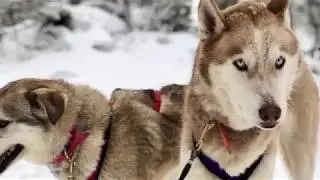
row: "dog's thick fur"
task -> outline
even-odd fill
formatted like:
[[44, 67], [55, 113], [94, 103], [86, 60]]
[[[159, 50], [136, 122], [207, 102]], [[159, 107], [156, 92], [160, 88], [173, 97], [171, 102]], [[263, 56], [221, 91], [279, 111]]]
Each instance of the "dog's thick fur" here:
[[[279, 143], [282, 150], [285, 164], [292, 178], [296, 180], [311, 180], [314, 174], [316, 157], [317, 138], [319, 121], [318, 116], [318, 90], [309, 68], [303, 60], [297, 40], [291, 29], [286, 15], [288, 4], [288, 0], [273, 0], [266, 2], [255, 0], [244, 0], [221, 11], [214, 0], [200, 0], [198, 10], [200, 38], [196, 53], [194, 69], [190, 85], [186, 91], [181, 146], [181, 166], [185, 165], [190, 155], [190, 151], [193, 147], [192, 136], [197, 140], [202, 132], [205, 122], [213, 120], [222, 125], [226, 132], [226, 136], [232, 147], [231, 153], [228, 152], [224, 145], [217, 126], [215, 126], [205, 135], [202, 149], [205, 154], [216, 161], [232, 176], [239, 175], [257, 159], [263, 153], [263, 159], [252, 175], [250, 179], [271, 179], [274, 173], [275, 161]], [[186, 179], [217, 179], [217, 177], [206, 170], [204, 166], [196, 159]], [[266, 127], [266, 123], [259, 114], [260, 109], [265, 105], [271, 105], [281, 110], [281, 116], [274, 118], [272, 128]], [[285, 59], [283, 68], [276, 69], [276, 64]], [[237, 69], [236, 65], [245, 68]], [[240, 64], [235, 64], [238, 59]]]
[[[179, 145], [179, 137], [181, 126], [181, 119], [169, 118], [179, 116], [171, 110], [177, 106], [181, 107], [183, 100], [183, 95], [180, 90], [185, 87], [177, 85], [169, 85], [162, 88], [163, 105], [160, 113], [152, 109], [153, 97], [149, 90], [132, 90], [118, 89], [113, 91], [111, 98], [111, 106], [103, 94], [88, 86], [71, 84], [62, 80], [32, 79], [27, 78], [11, 82], [0, 89], [0, 120], [11, 122], [7, 127], [0, 129], [0, 152], [2, 153], [11, 146], [15, 144], [20, 144], [24, 146], [24, 150], [16, 160], [23, 158], [37, 164], [48, 164], [58, 179], [66, 179], [68, 165], [66, 161], [61, 167], [53, 167], [50, 163], [54, 157], [62, 151], [68, 139], [68, 132], [74, 123], [79, 131], [86, 131], [90, 134], [77, 151], [75, 174], [75, 179], [86, 179], [95, 168], [100, 154], [100, 147], [103, 143], [103, 134], [109, 123], [112, 123], [111, 134], [108, 144], [108, 149], [100, 176], [101, 179], [120, 180], [143, 180], [160, 179], [163, 174], [178, 163]], [[179, 89], [176, 94], [174, 89]], [[112, 119], [108, 118], [112, 115]]]
[[[135, 174], [139, 175], [137, 179], [143, 179], [147, 180], [152, 179], [162, 179], [170, 169], [178, 165], [179, 161], [179, 155], [180, 145], [179, 147], [181, 128], [181, 118], [183, 99], [184, 86], [175, 84], [165, 86], [160, 89], [161, 94], [161, 104], [160, 113], [153, 109], [154, 98], [153, 94], [153, 90], [149, 89], [144, 90], [122, 89], [119, 88], [114, 91], [111, 96], [111, 100], [113, 109], [113, 116], [117, 121], [118, 126], [114, 127], [118, 133], [112, 133], [111, 137], [118, 141], [116, 149], [119, 154], [117, 158], [114, 158], [114, 163], [119, 165], [117, 171], [118, 175], [129, 174], [124, 177], [131, 177]], [[128, 154], [132, 151], [137, 153], [131, 158], [135, 158], [131, 161], [138, 163], [127, 163]], [[135, 144], [129, 143], [133, 141], [137, 142]], [[129, 171], [137, 171], [139, 172], [132, 173]], [[129, 126], [128, 127], [127, 123], [134, 124]], [[123, 138], [124, 134], [127, 138]], [[122, 165], [126, 163], [126, 167]], [[118, 158], [122, 156], [125, 158]]]

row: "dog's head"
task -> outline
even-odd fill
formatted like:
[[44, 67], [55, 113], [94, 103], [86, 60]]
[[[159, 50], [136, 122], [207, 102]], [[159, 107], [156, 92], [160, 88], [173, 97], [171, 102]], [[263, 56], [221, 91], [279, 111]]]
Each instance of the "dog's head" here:
[[182, 118], [181, 116], [183, 112], [183, 108], [185, 91], [186, 87], [185, 85], [177, 84], [171, 84], [164, 86], [160, 89], [161, 97], [161, 107], [160, 109], [161, 113], [162, 113], [170, 117], [177, 122], [179, 122], [180, 123]]
[[65, 113], [68, 102], [69, 101], [67, 93], [70, 88], [68, 84], [62, 81], [55, 81], [36, 79], [23, 79], [11, 82], [0, 88], [0, 169], [0, 173], [4, 172], [11, 164], [22, 158], [35, 160], [35, 162], [48, 161], [53, 154], [50, 144], [54, 141], [52, 133], [58, 129], [54, 127], [61, 125], [59, 121]]
[[288, 100], [301, 65], [301, 61], [297, 39], [288, 26], [286, 15], [288, 4], [288, 0], [272, 0], [267, 3], [257, 0], [244, 0], [221, 11], [214, 0], [200, 0], [198, 8], [198, 14], [200, 35], [201, 39], [198, 47], [196, 63], [195, 75], [199, 75], [200, 79], [210, 87], [220, 106], [221, 113], [228, 117], [230, 127], [240, 130], [256, 127], [263, 129], [273, 129], [286, 116]]
[[168, 104], [168, 103], [170, 104], [170, 108], [177, 109], [178, 111], [182, 111], [183, 107], [184, 99], [184, 95], [186, 86], [185, 85], [175, 84], [168, 84], [170, 85], [163, 86], [160, 90], [160, 91], [162, 95], [162, 99], [163, 103]]
[[111, 95], [111, 99], [110, 101], [115, 103], [120, 102], [127, 102], [131, 100], [137, 101], [141, 103], [151, 107], [153, 105], [154, 101], [154, 90], [150, 89], [131, 89], [121, 88], [118, 88], [114, 89]]

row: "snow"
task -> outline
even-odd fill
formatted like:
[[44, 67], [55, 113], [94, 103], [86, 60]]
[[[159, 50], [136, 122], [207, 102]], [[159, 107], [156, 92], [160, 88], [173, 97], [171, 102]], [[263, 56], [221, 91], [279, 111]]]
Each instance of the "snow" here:
[[[111, 16], [96, 9], [88, 8], [81, 6], [69, 8], [79, 15], [77, 20], [79, 24], [86, 25], [86, 28], [76, 31], [75, 33], [65, 32], [65, 40], [69, 47], [67, 50], [55, 52], [50, 51], [42, 53], [35, 53], [28, 56], [28, 60], [17, 58], [20, 53], [26, 54], [26, 52], [17, 51], [18, 45], [8, 41], [5, 47], [1, 47], [3, 56], [0, 60], [0, 87], [8, 82], [21, 78], [29, 77], [48, 78], [62, 78], [73, 83], [82, 83], [87, 84], [104, 92], [106, 96], [109, 96], [112, 90], [117, 87], [130, 88], [152, 88], [156, 89], [168, 83], [177, 83], [186, 84], [189, 80], [192, 68], [193, 58], [197, 42], [196, 36], [188, 33], [167, 34], [152, 32], [135, 32], [122, 36], [111, 36], [114, 31], [122, 30], [125, 25], [115, 17]], [[54, 180], [53, 176], [47, 168], [41, 165], [36, 165], [22, 160], [8, 169], [5, 173], [0, 176], [0, 180], [37, 179], [41, 179]], [[286, 174], [279, 158], [277, 162], [275, 179], [287, 179]], [[102, 45], [107, 47], [107, 51], [94, 49], [93, 45]], [[318, 165], [315, 177], [320, 178], [320, 168]], [[310, 60], [311, 63], [320, 67], [315, 61]]]

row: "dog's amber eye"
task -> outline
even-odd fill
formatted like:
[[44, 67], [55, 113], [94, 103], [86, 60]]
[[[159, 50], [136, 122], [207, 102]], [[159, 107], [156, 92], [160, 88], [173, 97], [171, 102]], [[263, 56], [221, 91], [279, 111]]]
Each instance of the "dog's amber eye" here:
[[4, 128], [8, 126], [10, 122], [8, 121], [6, 121], [0, 120], [0, 128]]
[[248, 67], [246, 63], [245, 63], [243, 59], [238, 59], [233, 61], [233, 65], [240, 71], [242, 72], [243, 71], [248, 71]]
[[281, 56], [276, 60], [275, 65], [276, 69], [282, 69], [286, 61], [284, 57], [282, 56]]

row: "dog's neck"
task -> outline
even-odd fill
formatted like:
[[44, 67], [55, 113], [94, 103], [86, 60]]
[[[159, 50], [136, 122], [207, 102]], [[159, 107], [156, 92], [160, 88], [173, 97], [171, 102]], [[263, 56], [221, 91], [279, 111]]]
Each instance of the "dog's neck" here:
[[[230, 145], [237, 151], [247, 147], [251, 142], [262, 134], [268, 134], [268, 132], [264, 132], [257, 128], [253, 128], [245, 130], [239, 131], [235, 130], [228, 126], [228, 118], [223, 115], [218, 111], [219, 107], [214, 96], [212, 94], [209, 87], [205, 87], [202, 83], [202, 85], [194, 81], [192, 85], [188, 91], [186, 96], [185, 107], [186, 105], [184, 115], [186, 119], [185, 119], [190, 125], [188, 126], [189, 130], [189, 136], [193, 136], [197, 140], [201, 135], [204, 125], [208, 120], [217, 122], [224, 131], [224, 135]], [[225, 145], [223, 137], [221, 135], [221, 131], [218, 126], [213, 126], [206, 134], [203, 140], [204, 144], [204, 149], [210, 149], [210, 151], [214, 151], [223, 148]], [[200, 80], [196, 78], [195, 80]]]
[[[209, 129], [204, 136], [201, 151], [205, 153], [209, 157], [219, 163], [231, 175], [236, 175], [252, 164], [265, 150], [272, 139], [272, 132], [263, 131], [257, 128], [253, 128], [245, 130], [238, 131], [228, 126], [228, 118], [219, 113], [218, 109], [219, 109], [214, 97], [210, 94], [206, 94], [200, 89], [192, 89], [192, 86], [187, 92], [183, 117], [184, 129], [182, 137], [184, 145], [183, 146], [188, 148], [183, 151], [194, 149], [194, 141], [197, 141], [202, 134], [204, 126], [207, 121], [213, 121], [217, 124], [210, 129]], [[225, 139], [227, 139], [230, 149], [226, 148]], [[225, 132], [222, 138], [220, 127]], [[230, 161], [235, 162], [230, 165]], [[250, 156], [250, 160], [246, 159]]]
[[[87, 132], [89, 135], [81, 144], [76, 150], [78, 155], [75, 160], [80, 167], [75, 167], [75, 170], [80, 173], [77, 173], [77, 178], [84, 179], [88, 177], [94, 170], [100, 157], [100, 145], [104, 143], [103, 136], [104, 138], [104, 132], [107, 130], [110, 118], [111, 112], [108, 102], [102, 94], [96, 92], [96, 91], [84, 86], [80, 86], [75, 89], [75, 100], [73, 108], [70, 114], [63, 117], [73, 117], [75, 118], [62, 119], [60, 131], [53, 131], [53, 140], [51, 144], [51, 157], [48, 164], [51, 164], [53, 159], [63, 151], [65, 147], [69, 140], [69, 133], [73, 126], [79, 132]], [[68, 168], [68, 163], [67, 161], [63, 163], [62, 168]], [[84, 163], [78, 163], [80, 162], [86, 162]]]
[[[204, 144], [208, 145], [212, 144], [212, 141], [216, 141], [220, 142], [220, 146], [225, 146], [227, 145], [223, 142], [224, 138], [229, 142], [226, 142], [230, 145], [233, 150], [235, 150], [247, 145], [247, 142], [256, 137], [260, 135], [262, 131], [261, 130], [257, 128], [253, 128], [240, 131], [235, 130], [227, 126], [222, 124], [223, 123], [216, 122], [216, 125], [211, 129], [208, 132], [204, 139]], [[199, 132], [199, 129], [195, 130], [193, 131], [195, 132]]]
[[208, 121], [213, 121], [217, 124], [208, 131], [204, 139], [204, 143], [213, 141], [213, 137], [217, 142], [221, 142], [219, 145], [220, 147], [224, 145], [221, 139], [223, 139], [221, 130], [223, 131], [223, 135], [228, 141], [232, 146], [245, 146], [248, 139], [252, 139], [260, 135], [262, 131], [257, 128], [253, 128], [240, 131], [234, 129], [229, 126], [229, 118], [224, 115], [220, 113], [219, 109], [221, 108], [216, 97], [212, 93], [211, 88], [206, 84], [203, 81], [199, 76], [195, 76], [192, 83], [187, 92], [186, 97], [185, 106], [186, 104], [184, 115], [189, 120], [191, 124], [190, 129], [194, 137], [197, 138], [201, 135], [204, 125]]
[[[225, 148], [227, 152], [228, 151], [236, 150], [248, 145], [248, 142], [257, 137], [263, 132], [257, 128], [252, 128], [240, 131], [234, 129], [224, 124], [225, 120], [221, 120], [217, 118], [209, 119], [196, 119], [192, 118], [194, 119], [190, 119], [192, 125], [188, 127], [190, 127], [190, 133], [194, 141], [198, 140], [203, 132], [205, 124], [208, 120], [213, 121], [214, 125], [204, 134], [203, 143], [203, 147], [209, 146], [214, 146], [211, 148], [217, 149], [221, 149], [221, 147]], [[220, 115], [216, 117], [221, 117]], [[213, 145], [213, 141], [215, 144]], [[217, 114], [219, 113], [214, 113]]]

